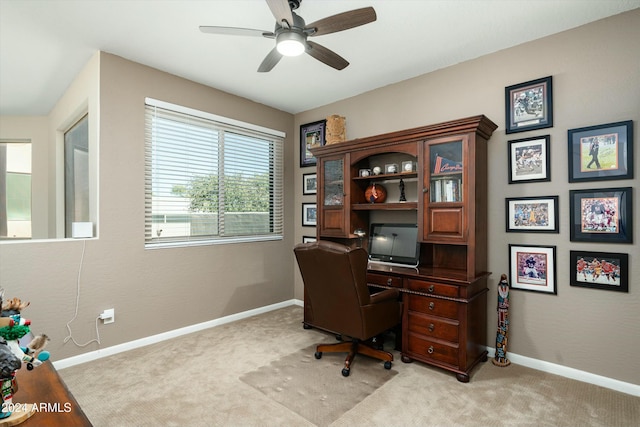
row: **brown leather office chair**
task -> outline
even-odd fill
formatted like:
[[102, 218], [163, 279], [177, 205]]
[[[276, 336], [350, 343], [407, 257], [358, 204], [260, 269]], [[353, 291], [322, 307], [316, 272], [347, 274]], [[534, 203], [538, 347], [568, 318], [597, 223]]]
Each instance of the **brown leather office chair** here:
[[393, 355], [386, 351], [374, 348], [364, 342], [398, 325], [401, 319], [401, 303], [398, 299], [399, 292], [395, 289], [384, 290], [374, 294], [370, 294], [366, 279], [368, 257], [366, 252], [362, 247], [353, 249], [337, 243], [321, 240], [316, 242], [299, 244], [293, 249], [295, 254], [305, 286], [306, 301], [312, 313], [312, 326], [353, 339], [335, 344], [317, 344], [315, 358], [321, 358], [323, 352], [348, 352], [342, 374], [348, 377], [353, 358], [359, 353], [382, 360], [386, 369], [391, 369]]

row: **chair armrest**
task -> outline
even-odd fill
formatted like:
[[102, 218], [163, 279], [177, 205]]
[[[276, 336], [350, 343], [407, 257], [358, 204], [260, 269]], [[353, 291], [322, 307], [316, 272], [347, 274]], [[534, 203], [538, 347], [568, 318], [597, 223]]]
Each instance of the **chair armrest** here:
[[377, 304], [389, 300], [396, 300], [399, 296], [399, 289], [387, 289], [380, 292], [370, 295], [370, 304]]

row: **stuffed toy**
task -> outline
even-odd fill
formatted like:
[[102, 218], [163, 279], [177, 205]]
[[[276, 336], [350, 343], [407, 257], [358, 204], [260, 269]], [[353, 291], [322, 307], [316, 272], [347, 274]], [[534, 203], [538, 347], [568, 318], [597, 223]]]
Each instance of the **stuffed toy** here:
[[8, 346], [16, 357], [26, 364], [28, 371], [38, 366], [44, 361], [49, 360], [49, 353], [42, 350], [50, 339], [44, 334], [37, 336], [23, 346], [20, 345], [20, 340], [30, 337], [30, 320], [21, 316], [21, 311], [30, 305], [30, 302], [23, 303], [20, 299], [16, 298], [10, 299], [3, 303], [4, 299], [4, 290], [0, 288], [0, 337], [4, 338]]

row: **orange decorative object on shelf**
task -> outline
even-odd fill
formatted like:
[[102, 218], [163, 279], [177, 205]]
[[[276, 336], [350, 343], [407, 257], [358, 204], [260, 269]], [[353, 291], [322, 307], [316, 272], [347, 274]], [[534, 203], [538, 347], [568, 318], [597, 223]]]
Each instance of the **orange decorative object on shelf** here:
[[376, 183], [369, 185], [365, 191], [365, 197], [367, 202], [374, 203], [382, 203], [386, 200], [387, 194], [386, 189], [382, 186]]

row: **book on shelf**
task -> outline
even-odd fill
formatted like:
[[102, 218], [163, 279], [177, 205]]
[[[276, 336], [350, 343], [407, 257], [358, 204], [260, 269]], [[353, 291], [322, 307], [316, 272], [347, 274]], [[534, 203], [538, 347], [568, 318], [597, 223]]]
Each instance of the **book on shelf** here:
[[439, 179], [431, 181], [432, 202], [457, 202], [461, 201], [461, 180], [457, 178], [455, 179]]

